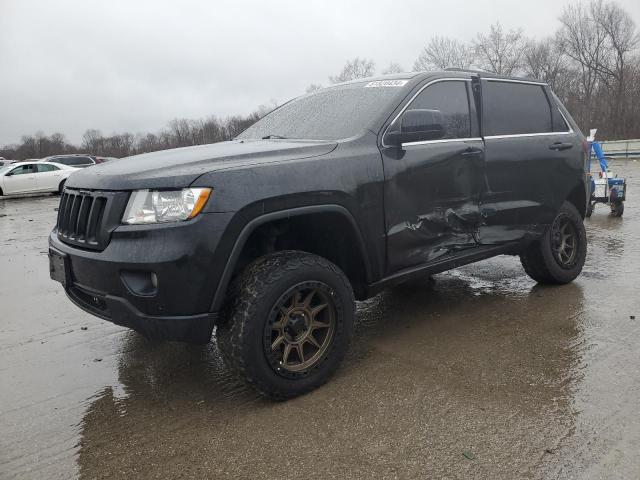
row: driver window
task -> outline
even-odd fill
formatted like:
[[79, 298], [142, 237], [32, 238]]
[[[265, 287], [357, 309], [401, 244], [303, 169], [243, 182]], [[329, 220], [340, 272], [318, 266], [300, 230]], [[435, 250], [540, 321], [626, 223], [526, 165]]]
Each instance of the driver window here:
[[9, 172], [13, 175], [15, 175], [28, 174], [35, 173], [35, 169], [33, 165], [23, 165], [18, 167], [17, 167]]
[[442, 81], [433, 84], [424, 89], [413, 101], [409, 106], [407, 110], [412, 109], [423, 109], [441, 112], [444, 123], [445, 130], [443, 139], [471, 138], [471, 121], [468, 95], [465, 81]]

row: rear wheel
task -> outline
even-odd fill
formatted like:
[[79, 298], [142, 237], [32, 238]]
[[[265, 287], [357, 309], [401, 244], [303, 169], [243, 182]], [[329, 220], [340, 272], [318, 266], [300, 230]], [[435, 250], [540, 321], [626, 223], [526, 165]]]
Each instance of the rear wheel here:
[[586, 257], [587, 247], [586, 234], [581, 216], [573, 204], [565, 201], [559, 211], [551, 225], [542, 237], [528, 246], [521, 254], [521, 262], [527, 274], [533, 279], [540, 283], [563, 284], [571, 282], [580, 274]]
[[620, 217], [623, 215], [624, 209], [624, 203], [621, 201], [617, 202], [615, 202], [611, 204], [611, 212], [612, 216], [616, 217]]
[[225, 317], [217, 329], [217, 342], [227, 365], [243, 379], [265, 395], [277, 399], [285, 399], [303, 394], [323, 384], [339, 366], [347, 350], [353, 329], [355, 303], [352, 289], [347, 278], [338, 267], [322, 257], [295, 251], [285, 251], [263, 257], [247, 267], [231, 286], [231, 296], [225, 309]]

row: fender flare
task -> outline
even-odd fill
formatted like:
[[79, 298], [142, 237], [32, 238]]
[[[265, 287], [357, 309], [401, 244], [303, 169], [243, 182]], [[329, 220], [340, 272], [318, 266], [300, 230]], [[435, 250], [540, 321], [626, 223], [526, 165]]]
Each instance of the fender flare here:
[[266, 213], [254, 218], [244, 225], [233, 246], [217, 286], [211, 305], [210, 312], [216, 312], [220, 310], [224, 302], [227, 289], [239, 258], [248, 238], [259, 226], [272, 221], [315, 213], [337, 213], [343, 216], [351, 225], [356, 237], [357, 245], [365, 270], [365, 276], [368, 283], [371, 278], [371, 267], [362, 233], [354, 217], [348, 209], [338, 204], [323, 204], [298, 207]]

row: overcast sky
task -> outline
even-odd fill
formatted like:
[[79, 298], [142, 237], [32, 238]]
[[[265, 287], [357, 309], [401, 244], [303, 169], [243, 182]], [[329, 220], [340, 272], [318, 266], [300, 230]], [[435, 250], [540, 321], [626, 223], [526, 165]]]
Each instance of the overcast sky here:
[[[351, 1], [287, 1], [247, 0], [225, 1], [60, 0], [54, 1], [0, 0], [0, 145], [17, 142], [23, 134], [63, 132], [71, 142], [79, 142], [86, 128], [100, 129], [104, 134], [127, 131], [135, 132], [158, 131], [173, 118], [196, 118], [248, 113], [261, 104], [280, 103], [303, 92], [310, 83], [328, 84], [327, 76], [338, 73], [346, 60], [356, 56], [372, 58], [380, 71], [393, 60], [408, 70], [431, 35], [444, 35], [467, 41], [498, 19], [506, 28], [522, 27], [526, 35], [540, 37], [552, 34], [558, 26], [557, 18], [566, 0], [517, 1], [513, 0], [383, 1], [373, 0]], [[620, 4], [640, 23], [640, 0], [620, 0]]]

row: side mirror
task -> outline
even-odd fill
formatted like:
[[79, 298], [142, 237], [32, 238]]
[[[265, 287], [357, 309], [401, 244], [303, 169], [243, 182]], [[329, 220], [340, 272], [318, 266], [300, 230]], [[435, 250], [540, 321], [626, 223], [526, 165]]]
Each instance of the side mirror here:
[[400, 121], [399, 130], [396, 128], [387, 133], [387, 143], [396, 146], [400, 146], [404, 143], [443, 139], [446, 135], [446, 130], [443, 113], [439, 110], [421, 109], [413, 109], [405, 111], [398, 121]]
[[13, 173], [13, 172], [9, 172], [5, 174], [6, 177], [15, 175]]

